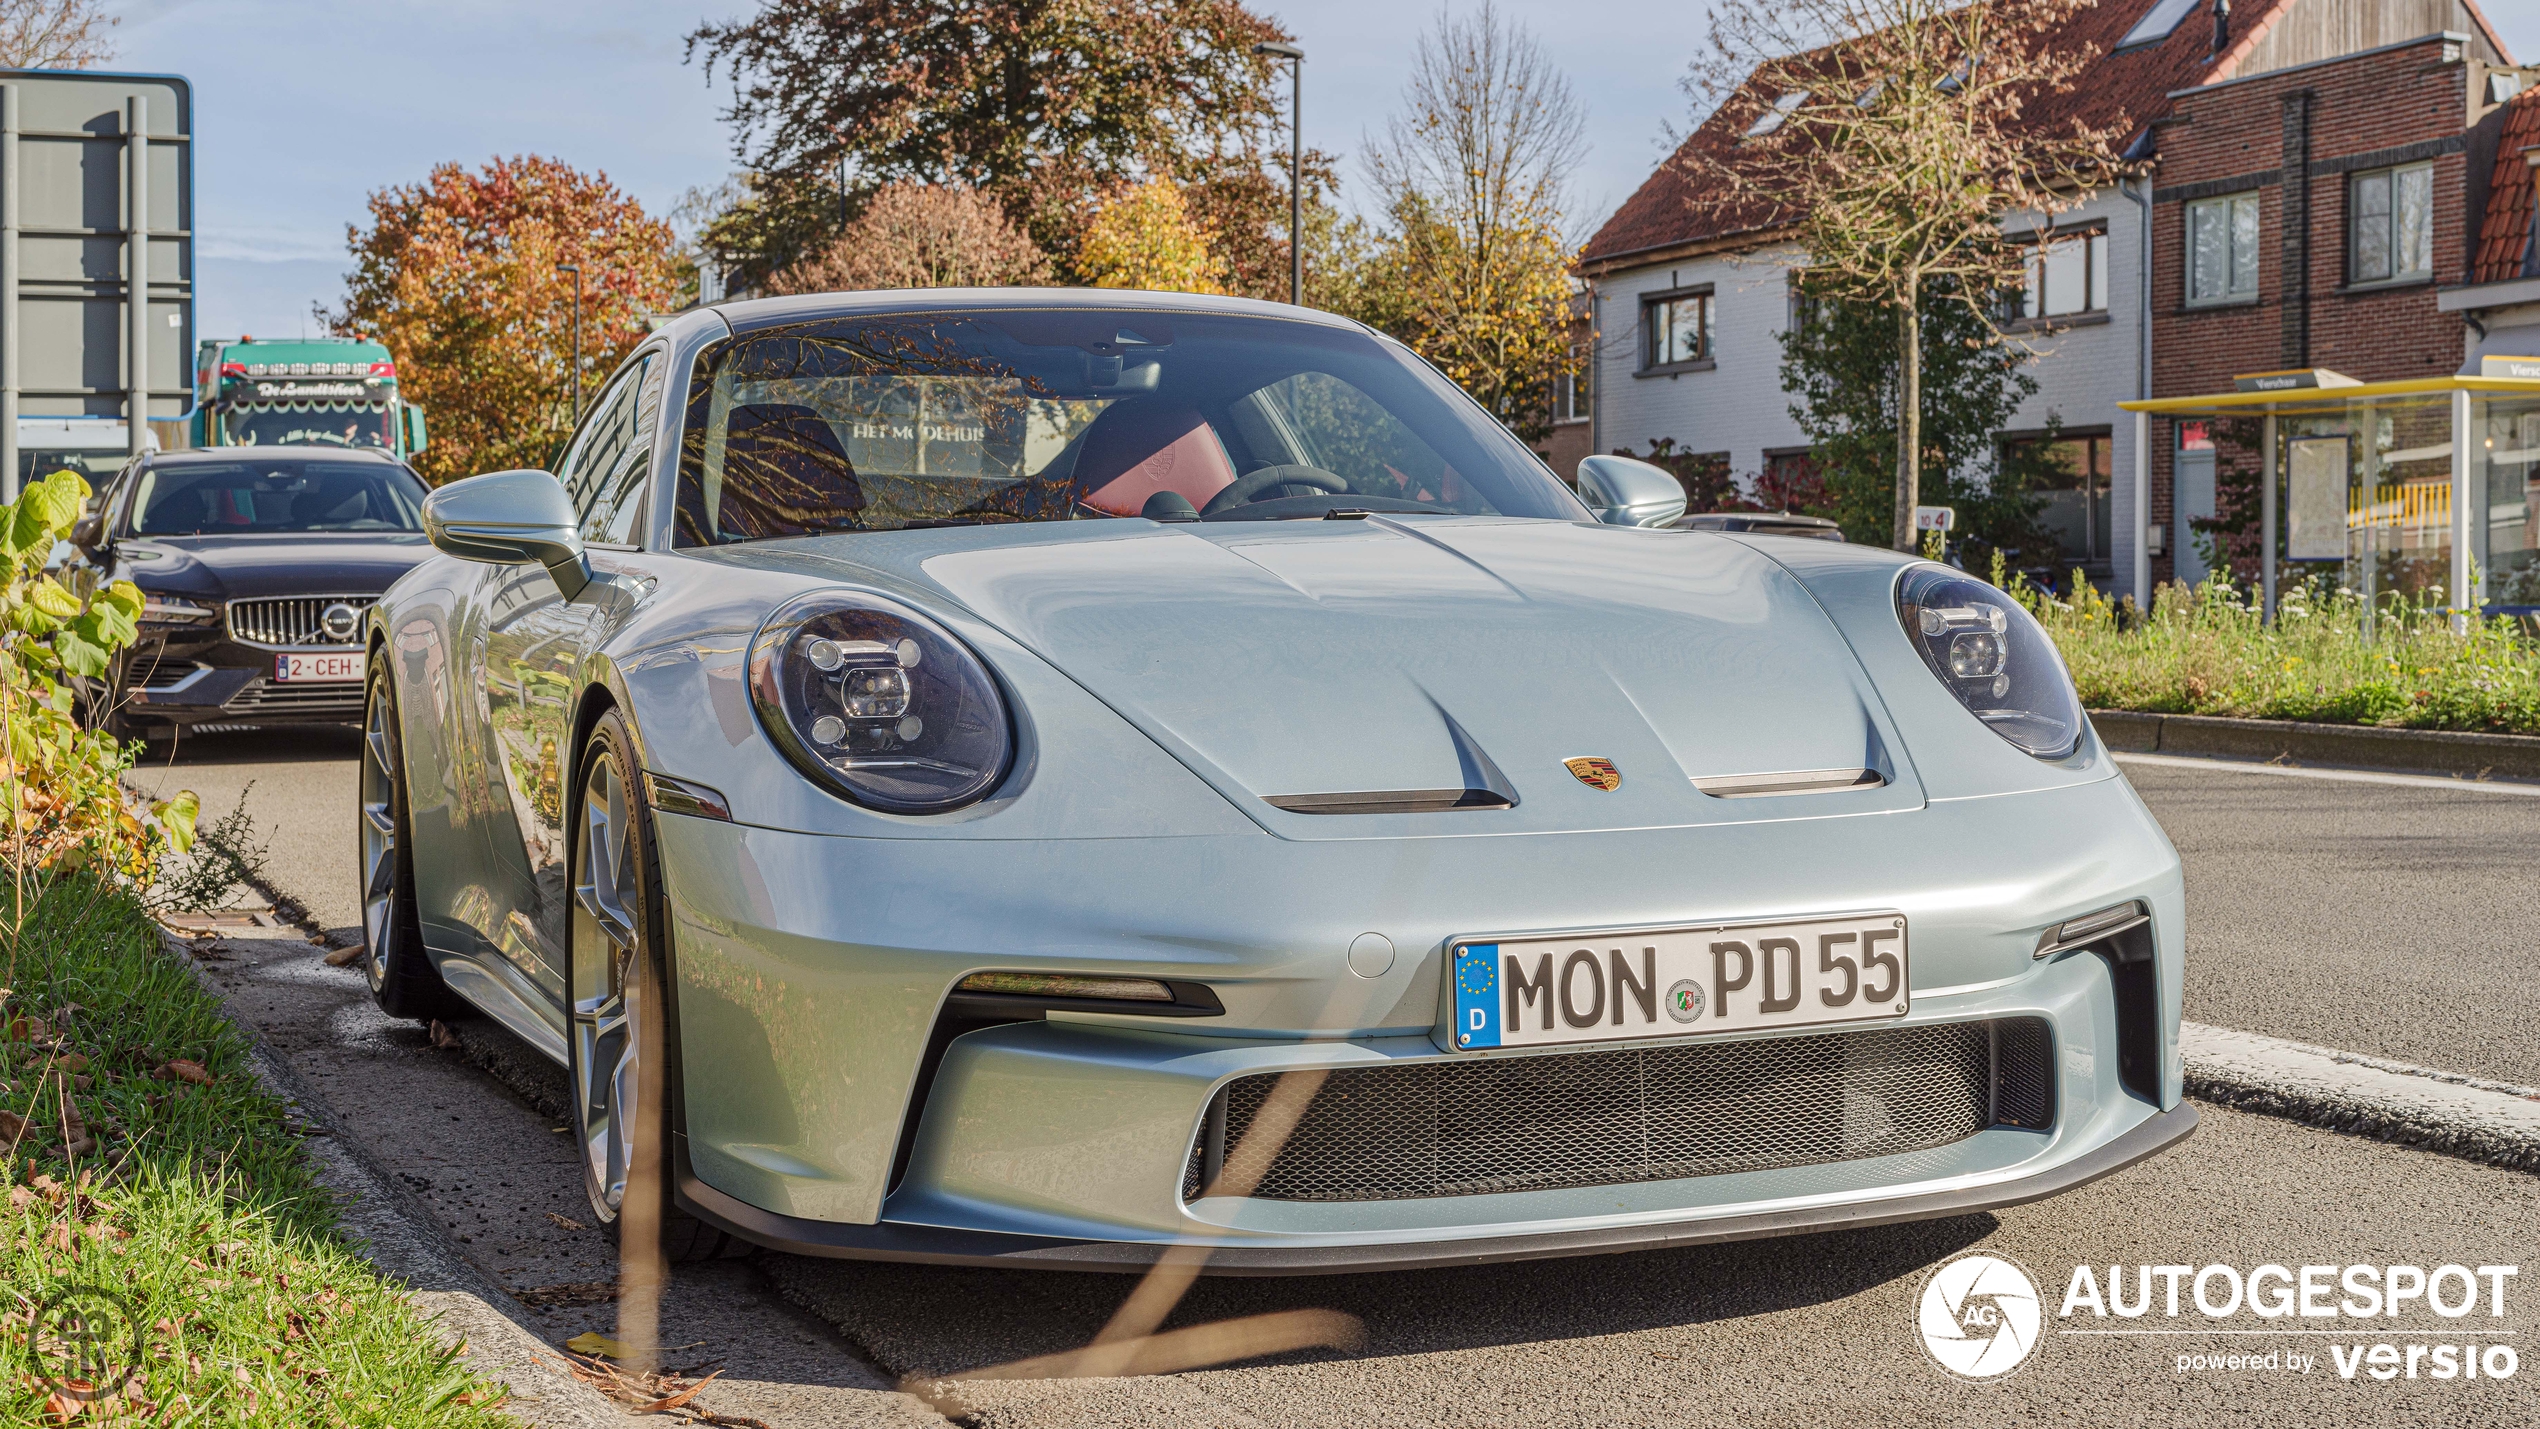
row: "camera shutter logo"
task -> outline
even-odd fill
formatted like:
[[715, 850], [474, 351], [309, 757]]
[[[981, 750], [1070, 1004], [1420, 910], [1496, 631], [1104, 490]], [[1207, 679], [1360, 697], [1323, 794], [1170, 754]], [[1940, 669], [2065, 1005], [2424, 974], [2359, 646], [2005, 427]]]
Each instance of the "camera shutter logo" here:
[[2022, 1267], [2002, 1256], [1974, 1252], [1943, 1263], [1927, 1278], [1919, 1297], [1918, 1326], [1925, 1349], [1937, 1365], [1953, 1377], [1980, 1382], [2001, 1379], [2022, 1365], [2034, 1350], [2042, 1329], [2042, 1303], [2035, 1282]]
[[140, 1323], [128, 1304], [118, 1296], [92, 1286], [68, 1286], [38, 1306], [29, 1325], [27, 1343], [33, 1373], [45, 1389], [84, 1404], [115, 1394], [140, 1370], [143, 1348]]

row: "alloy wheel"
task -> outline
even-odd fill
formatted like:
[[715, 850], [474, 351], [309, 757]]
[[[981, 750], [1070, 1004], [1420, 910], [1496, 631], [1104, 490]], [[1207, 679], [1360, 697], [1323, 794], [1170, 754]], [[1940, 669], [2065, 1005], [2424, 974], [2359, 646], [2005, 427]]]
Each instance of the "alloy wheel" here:
[[596, 750], [582, 793], [569, 958], [572, 983], [573, 1070], [580, 1132], [595, 1212], [613, 1219], [623, 1204], [637, 1116], [641, 979], [637, 966], [639, 889], [635, 866], [637, 849], [632, 824], [635, 812], [613, 752]]
[[396, 762], [389, 722], [393, 716], [384, 686], [374, 683], [367, 703], [360, 780], [359, 850], [362, 875], [366, 970], [374, 990], [382, 985], [387, 975], [390, 940], [395, 936], [398, 888], [398, 854], [395, 800]]

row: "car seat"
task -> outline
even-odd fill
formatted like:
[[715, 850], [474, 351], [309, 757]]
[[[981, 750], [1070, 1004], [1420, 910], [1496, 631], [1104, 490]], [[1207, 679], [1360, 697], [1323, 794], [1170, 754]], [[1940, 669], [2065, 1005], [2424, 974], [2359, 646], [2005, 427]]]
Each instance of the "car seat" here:
[[1173, 492], [1198, 510], [1237, 478], [1233, 465], [1212, 427], [1194, 407], [1149, 399], [1128, 399], [1105, 410], [1087, 431], [1077, 460], [1076, 477], [1081, 502], [1110, 515], [1139, 515], [1150, 498], [1162, 492]]
[[749, 540], [855, 529], [853, 513], [863, 510], [869, 502], [831, 423], [811, 407], [789, 404], [750, 404], [733, 408], [727, 420], [719, 491], [712, 515], [719, 540]]

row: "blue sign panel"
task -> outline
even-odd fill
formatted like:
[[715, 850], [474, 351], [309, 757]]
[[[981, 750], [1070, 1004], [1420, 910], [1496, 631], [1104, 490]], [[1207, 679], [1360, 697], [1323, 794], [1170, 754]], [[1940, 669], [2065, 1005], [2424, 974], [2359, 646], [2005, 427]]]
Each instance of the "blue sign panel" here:
[[1498, 969], [1498, 945], [1459, 946], [1455, 952], [1455, 1022], [1456, 1044], [1458, 1048], [1483, 1048], [1500, 1046], [1500, 979]]

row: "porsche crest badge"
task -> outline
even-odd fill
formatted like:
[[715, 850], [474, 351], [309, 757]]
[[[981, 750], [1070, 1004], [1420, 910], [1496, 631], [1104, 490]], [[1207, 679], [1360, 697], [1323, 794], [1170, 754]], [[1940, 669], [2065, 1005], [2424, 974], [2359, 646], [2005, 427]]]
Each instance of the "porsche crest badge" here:
[[1564, 759], [1565, 767], [1581, 782], [1594, 788], [1609, 792], [1618, 789], [1622, 781], [1620, 770], [1609, 758], [1582, 756]]

